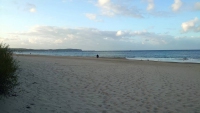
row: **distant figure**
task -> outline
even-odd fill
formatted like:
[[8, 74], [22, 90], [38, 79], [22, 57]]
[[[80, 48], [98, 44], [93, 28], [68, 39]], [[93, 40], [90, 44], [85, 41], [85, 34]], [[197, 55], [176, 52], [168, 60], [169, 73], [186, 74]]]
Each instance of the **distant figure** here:
[[96, 57], [99, 58], [99, 55], [97, 53]]

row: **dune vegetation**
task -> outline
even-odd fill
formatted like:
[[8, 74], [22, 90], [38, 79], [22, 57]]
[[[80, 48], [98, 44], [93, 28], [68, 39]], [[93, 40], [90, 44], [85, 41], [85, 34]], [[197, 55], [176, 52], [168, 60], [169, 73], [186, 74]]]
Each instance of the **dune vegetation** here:
[[13, 57], [13, 53], [9, 47], [9, 45], [0, 43], [0, 95], [6, 96], [11, 95], [9, 94], [13, 91], [14, 87], [18, 85], [18, 79], [17, 79], [18, 77], [16, 71], [17, 73], [18, 67], [19, 67], [17, 62]]

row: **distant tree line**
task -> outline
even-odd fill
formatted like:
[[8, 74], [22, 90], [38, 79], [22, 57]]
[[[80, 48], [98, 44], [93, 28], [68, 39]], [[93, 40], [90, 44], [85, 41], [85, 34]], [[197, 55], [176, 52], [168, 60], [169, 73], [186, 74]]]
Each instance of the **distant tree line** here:
[[21, 52], [34, 51], [62, 51], [65, 52], [63, 51], [70, 52], [79, 52], [83, 50], [79, 49], [32, 49], [18, 48], [12, 48], [10, 49], [14, 52]]

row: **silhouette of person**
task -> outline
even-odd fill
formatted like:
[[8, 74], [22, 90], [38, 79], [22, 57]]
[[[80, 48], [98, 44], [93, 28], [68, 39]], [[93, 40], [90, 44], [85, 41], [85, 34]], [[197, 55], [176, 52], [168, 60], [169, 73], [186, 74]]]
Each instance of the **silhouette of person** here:
[[97, 53], [96, 57], [99, 58], [99, 55]]

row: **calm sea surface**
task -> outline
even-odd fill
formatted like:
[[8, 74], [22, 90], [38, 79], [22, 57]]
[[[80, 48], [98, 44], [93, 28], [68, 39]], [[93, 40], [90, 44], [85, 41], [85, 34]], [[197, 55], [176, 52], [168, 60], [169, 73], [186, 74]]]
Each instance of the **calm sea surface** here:
[[80, 56], [87, 57], [94, 57], [98, 54], [101, 57], [120, 58], [124, 58], [132, 60], [149, 60], [156, 61], [175, 62], [187, 62], [200, 63], [200, 50], [140, 50], [122, 51], [87, 51], [73, 52], [59, 51], [45, 50], [39, 51], [35, 50], [33, 51], [15, 52], [13, 53], [20, 54], [30, 54], [30, 53], [34, 55], [42, 55], [61, 56], [77, 56], [82, 57]]

